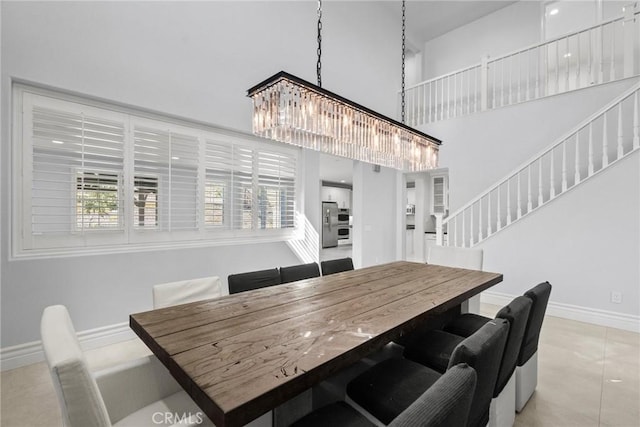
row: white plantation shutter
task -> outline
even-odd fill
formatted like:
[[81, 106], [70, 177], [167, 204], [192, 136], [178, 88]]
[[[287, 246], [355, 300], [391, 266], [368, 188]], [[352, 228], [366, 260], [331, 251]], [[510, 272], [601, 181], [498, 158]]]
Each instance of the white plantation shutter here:
[[[141, 205], [139, 193], [155, 195], [155, 200], [158, 220], [149, 225], [147, 221], [143, 223], [133, 221], [137, 228], [154, 228], [160, 231], [196, 230], [198, 226], [198, 214], [200, 206], [198, 194], [198, 180], [199, 146], [197, 137], [144, 126], [135, 126], [134, 133], [134, 179], [138, 184], [135, 189], [134, 201]], [[136, 212], [133, 217], [141, 217], [142, 213]]]
[[74, 251], [78, 248], [98, 248], [159, 242], [232, 241], [249, 238], [287, 239], [295, 225], [297, 161], [299, 148], [281, 147], [249, 135], [220, 130], [160, 116], [156, 119], [139, 115], [119, 106], [57, 94], [52, 91], [31, 88], [18, 84], [15, 90], [16, 109], [14, 118], [17, 131], [14, 146], [17, 153], [13, 179], [16, 198], [13, 227], [20, 232], [14, 241], [17, 255], [38, 254], [60, 249]]
[[232, 169], [232, 220], [234, 229], [254, 229], [256, 220], [255, 210], [257, 201], [257, 196], [253, 183], [254, 160], [253, 149], [241, 146], [236, 146], [233, 148]]
[[204, 221], [206, 227], [214, 227], [227, 229], [231, 229], [231, 192], [232, 174], [233, 146], [226, 142], [207, 139], [205, 143], [205, 204]]
[[295, 158], [278, 152], [258, 151], [257, 156], [257, 169], [258, 175], [257, 179], [258, 191], [258, 225], [259, 229], [272, 228], [293, 228], [295, 216]]
[[28, 223], [23, 229], [27, 241], [34, 247], [46, 247], [60, 245], [57, 237], [70, 235], [75, 237], [64, 242], [64, 246], [81, 246], [87, 244], [86, 233], [101, 231], [115, 231], [122, 235], [124, 227], [123, 178], [125, 126], [123, 120], [114, 120], [113, 114], [98, 118], [95, 109], [78, 104], [66, 103], [27, 93], [23, 105], [23, 136], [27, 140], [23, 153], [30, 161], [23, 163], [28, 180], [23, 183], [30, 186], [26, 192], [31, 197], [24, 213]]

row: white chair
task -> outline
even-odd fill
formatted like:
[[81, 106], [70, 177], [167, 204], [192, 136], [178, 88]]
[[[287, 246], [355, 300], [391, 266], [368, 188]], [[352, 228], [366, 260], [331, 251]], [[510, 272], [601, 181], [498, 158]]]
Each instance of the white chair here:
[[88, 369], [85, 357], [81, 349], [67, 309], [61, 305], [45, 307], [41, 322], [41, 336], [45, 354], [61, 409], [64, 427], [107, 426], [143, 426], [147, 425], [214, 426], [210, 421], [170, 375], [164, 366], [154, 357], [146, 357], [93, 374]]
[[[483, 249], [478, 249], [462, 248], [446, 246], [432, 246], [429, 250], [427, 257], [427, 263], [432, 264], [466, 269], [479, 270], [483, 270]], [[480, 312], [480, 295], [476, 295], [462, 304], [461, 310], [463, 313], [468, 312], [476, 314]]]
[[217, 298], [224, 295], [220, 278], [216, 276], [153, 285], [153, 305], [155, 309], [193, 302], [201, 300]]

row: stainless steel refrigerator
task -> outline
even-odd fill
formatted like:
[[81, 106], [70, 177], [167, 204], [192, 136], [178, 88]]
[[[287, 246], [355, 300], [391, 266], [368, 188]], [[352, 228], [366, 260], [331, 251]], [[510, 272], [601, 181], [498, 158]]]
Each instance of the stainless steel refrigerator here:
[[322, 248], [335, 247], [338, 245], [338, 206], [337, 202], [322, 202], [322, 219], [323, 223], [322, 232]]

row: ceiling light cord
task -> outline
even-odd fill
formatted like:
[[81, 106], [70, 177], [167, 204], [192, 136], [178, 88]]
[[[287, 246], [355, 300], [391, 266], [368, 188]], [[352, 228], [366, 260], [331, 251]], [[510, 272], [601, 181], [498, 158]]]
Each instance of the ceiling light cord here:
[[406, 18], [405, 13], [406, 9], [405, 4], [405, 0], [402, 0], [402, 53], [401, 78], [402, 82], [401, 87], [401, 122], [405, 125], [406, 121], [405, 115], [406, 117], [405, 84], [405, 53], [406, 49], [405, 42], [405, 33], [406, 23], [405, 25]]
[[317, 83], [318, 87], [322, 87], [321, 70], [322, 66], [321, 65], [321, 57], [322, 51], [321, 47], [322, 39], [321, 33], [322, 27], [322, 0], [318, 0], [318, 5], [317, 14], [318, 18], [317, 27], [317, 41], [318, 45], [317, 50]]

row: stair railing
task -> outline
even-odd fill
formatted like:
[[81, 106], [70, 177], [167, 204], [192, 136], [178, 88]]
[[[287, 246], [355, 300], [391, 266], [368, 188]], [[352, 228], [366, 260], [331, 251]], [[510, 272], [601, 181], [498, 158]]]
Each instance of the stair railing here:
[[480, 63], [410, 86], [406, 90], [406, 108], [407, 124], [415, 126], [495, 108], [501, 107], [633, 76], [640, 73], [640, 56], [636, 51], [640, 50], [640, 14], [628, 6], [624, 15], [541, 43], [529, 46], [496, 58], [483, 57]]
[[[472, 247], [536, 210], [640, 148], [639, 97], [640, 83], [638, 83], [545, 149], [515, 169], [501, 180], [446, 218], [436, 217], [436, 242], [450, 246]], [[443, 238], [446, 229], [448, 238]]]

